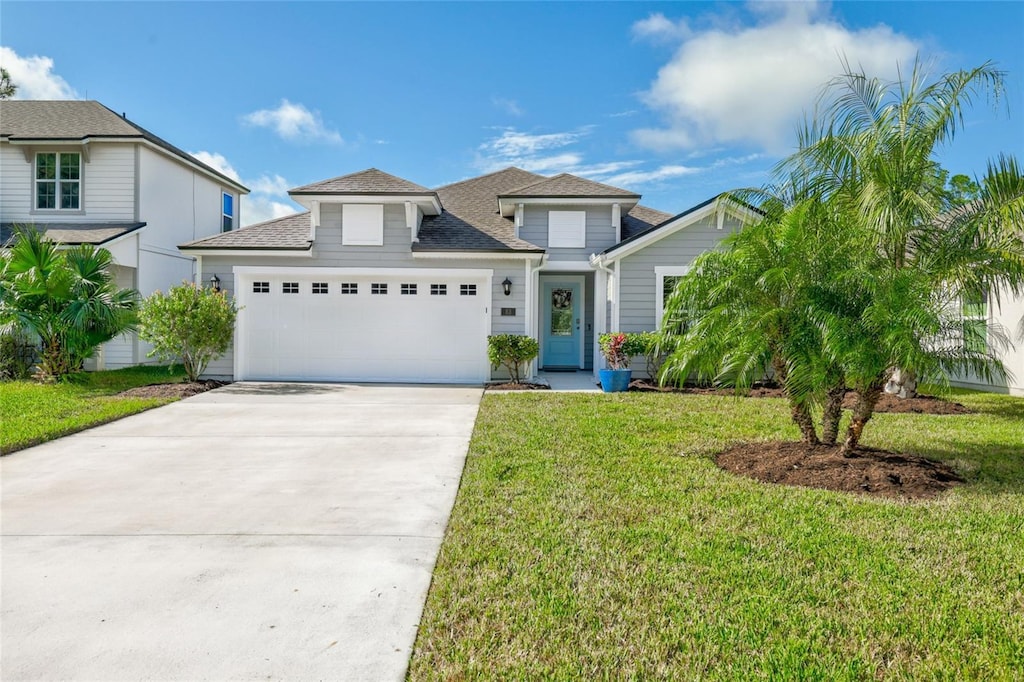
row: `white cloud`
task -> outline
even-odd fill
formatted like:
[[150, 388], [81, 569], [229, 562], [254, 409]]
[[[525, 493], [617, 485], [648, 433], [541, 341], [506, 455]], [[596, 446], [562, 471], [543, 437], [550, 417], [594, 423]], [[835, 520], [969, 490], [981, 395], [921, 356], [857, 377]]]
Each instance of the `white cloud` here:
[[635, 187], [654, 183], [693, 174], [699, 173], [704, 169], [679, 165], [664, 165], [655, 169], [647, 171], [637, 170], [614, 175], [605, 178], [601, 181], [608, 184], [626, 187]]
[[0, 65], [9, 72], [12, 83], [18, 87], [14, 99], [45, 100], [63, 100], [78, 99], [79, 95], [63, 78], [53, 72], [54, 63], [51, 58], [43, 56], [20, 56], [11, 48], [0, 46]]
[[303, 210], [295, 206], [278, 201], [268, 196], [252, 194], [242, 197], [241, 208], [242, 227], [293, 214]]
[[[633, 131], [633, 141], [646, 148], [661, 150], [686, 148], [717, 143], [752, 143], [775, 153], [783, 151], [793, 139], [793, 128], [804, 112], [810, 110], [823, 85], [842, 70], [841, 59], [882, 78], [894, 78], [899, 64], [913, 59], [921, 44], [882, 25], [853, 31], [827, 16], [827, 8], [813, 3], [758, 3], [752, 8], [761, 22], [753, 26], [723, 26], [696, 32], [684, 38], [672, 59], [661, 69], [643, 100], [665, 116], [665, 127]], [[665, 24], [653, 16], [634, 24], [634, 30], [664, 36]]]
[[496, 97], [492, 97], [491, 102], [497, 108], [513, 116], [522, 116], [525, 112], [520, 106], [516, 100], [512, 99]]
[[646, 18], [638, 21], [633, 24], [631, 31], [635, 39], [645, 39], [654, 42], [672, 42], [688, 38], [692, 33], [685, 18], [673, 22], [666, 18], [661, 12], [651, 14]]
[[299, 103], [293, 103], [283, 98], [278, 108], [258, 110], [243, 116], [243, 121], [250, 125], [269, 128], [285, 140], [302, 141], [322, 141], [335, 144], [344, 142], [337, 131], [329, 129], [325, 126], [319, 113], [311, 110]]
[[240, 176], [237, 172], [224, 156], [218, 153], [214, 153], [205, 151], [199, 151], [197, 152], [188, 152], [194, 157], [200, 161], [234, 180], [241, 183], [242, 181]]
[[247, 183], [247, 186], [255, 193], [282, 195], [286, 194], [291, 185], [286, 179], [281, 176], [276, 174], [272, 176], [265, 174], [258, 178]]
[[241, 198], [241, 227], [292, 214], [303, 210], [291, 202], [286, 192], [292, 185], [283, 177], [276, 174], [264, 174], [254, 179], [244, 180], [224, 155], [214, 152], [198, 151], [189, 153], [199, 160], [249, 188], [252, 193]]

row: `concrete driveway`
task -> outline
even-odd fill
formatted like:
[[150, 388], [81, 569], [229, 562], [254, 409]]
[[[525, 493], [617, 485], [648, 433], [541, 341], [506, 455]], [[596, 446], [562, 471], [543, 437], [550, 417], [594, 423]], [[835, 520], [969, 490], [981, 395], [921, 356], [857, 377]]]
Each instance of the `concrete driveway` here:
[[0, 459], [2, 527], [0, 578], [0, 677], [5, 680], [223, 680], [227, 679], [384, 680], [403, 678], [434, 564], [457, 489], [481, 393], [476, 388], [239, 383]]

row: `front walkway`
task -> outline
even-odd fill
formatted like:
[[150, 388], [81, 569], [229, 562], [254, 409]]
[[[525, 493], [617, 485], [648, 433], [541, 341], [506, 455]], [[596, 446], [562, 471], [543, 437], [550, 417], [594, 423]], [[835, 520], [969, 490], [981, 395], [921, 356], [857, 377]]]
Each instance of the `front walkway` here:
[[597, 380], [593, 373], [587, 369], [574, 372], [548, 372], [542, 370], [538, 372], [538, 377], [543, 383], [547, 383], [555, 391], [580, 392], [593, 391], [597, 392], [601, 390]]
[[212, 679], [403, 680], [440, 544], [456, 494], [481, 394], [480, 388], [240, 383], [0, 458], [0, 510], [3, 519], [0, 630], [3, 680], [188, 680]]

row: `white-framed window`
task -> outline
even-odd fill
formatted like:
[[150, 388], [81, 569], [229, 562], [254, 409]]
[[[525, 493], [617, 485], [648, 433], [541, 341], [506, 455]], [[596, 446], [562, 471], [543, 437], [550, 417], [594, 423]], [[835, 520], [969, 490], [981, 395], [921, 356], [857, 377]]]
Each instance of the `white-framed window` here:
[[548, 211], [548, 246], [552, 248], [582, 248], [586, 246], [586, 211]]
[[342, 282], [340, 285], [340, 293], [344, 295], [358, 295], [358, 283], [346, 282]]
[[287, 294], [299, 294], [299, 282], [282, 282], [282, 293]]
[[477, 296], [477, 284], [460, 284], [460, 295], [465, 296]]
[[38, 152], [35, 157], [35, 195], [34, 206], [36, 210], [81, 210], [81, 154], [77, 152]]
[[222, 195], [222, 232], [227, 232], [234, 229], [235, 217], [234, 196], [225, 192]]
[[431, 284], [430, 286], [431, 292], [430, 290], [431, 295], [438, 296], [443, 296], [447, 295], [447, 284]]
[[661, 329], [666, 302], [673, 292], [679, 279], [690, 271], [691, 266], [656, 266], [655, 271], [655, 312], [656, 316], [655, 321], [656, 329]]
[[253, 281], [253, 293], [270, 293], [270, 283], [267, 281]]
[[352, 246], [383, 246], [383, 228], [384, 206], [380, 204], [342, 204], [342, 244]]
[[964, 294], [961, 298], [961, 313], [963, 328], [963, 345], [965, 350], [982, 353], [987, 352], [988, 312], [988, 296], [984, 293], [980, 295]]
[[417, 284], [413, 283], [402, 283], [400, 287], [400, 291], [401, 295], [417, 295]]
[[327, 282], [313, 282], [311, 288], [312, 294], [329, 294], [329, 286]]

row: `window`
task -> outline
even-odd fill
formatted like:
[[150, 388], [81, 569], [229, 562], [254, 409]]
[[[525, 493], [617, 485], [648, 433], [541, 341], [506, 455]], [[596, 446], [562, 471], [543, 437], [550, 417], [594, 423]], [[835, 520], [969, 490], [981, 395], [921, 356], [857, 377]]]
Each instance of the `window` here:
[[978, 353], [987, 352], [988, 310], [987, 294], [964, 294], [961, 300], [961, 312], [963, 323], [963, 345], [965, 350]]
[[353, 295], [358, 294], [358, 283], [341, 283], [340, 288], [341, 294], [348, 295]]
[[655, 329], [662, 329], [665, 305], [674, 291], [679, 280], [690, 270], [690, 266], [660, 266], [655, 268], [656, 307], [655, 314]]
[[284, 282], [282, 285], [282, 292], [285, 294], [299, 294], [299, 286], [298, 282]]
[[328, 282], [312, 282], [312, 294], [328, 294]]
[[222, 232], [227, 232], [232, 230], [234, 226], [234, 199], [233, 195], [226, 193], [222, 193]]
[[343, 204], [342, 209], [342, 244], [353, 246], [383, 246], [383, 204]]
[[35, 208], [41, 210], [79, 210], [81, 206], [81, 157], [80, 153], [64, 152], [44, 152], [36, 154], [35, 187]]
[[269, 282], [263, 281], [257, 281], [253, 283], [253, 293], [269, 293], [270, 289], [270, 285]]
[[386, 295], [388, 290], [388, 285], [385, 283], [371, 283], [371, 294], [376, 295]]
[[417, 295], [417, 284], [412, 283], [408, 284], [404, 283], [401, 286], [401, 295]]
[[443, 296], [447, 295], [447, 284], [430, 284], [431, 290], [431, 295]]
[[465, 296], [476, 296], [477, 292], [477, 285], [473, 284], [460, 284], [460, 295]]
[[548, 246], [554, 248], [582, 248], [586, 246], [586, 211], [548, 211]]

